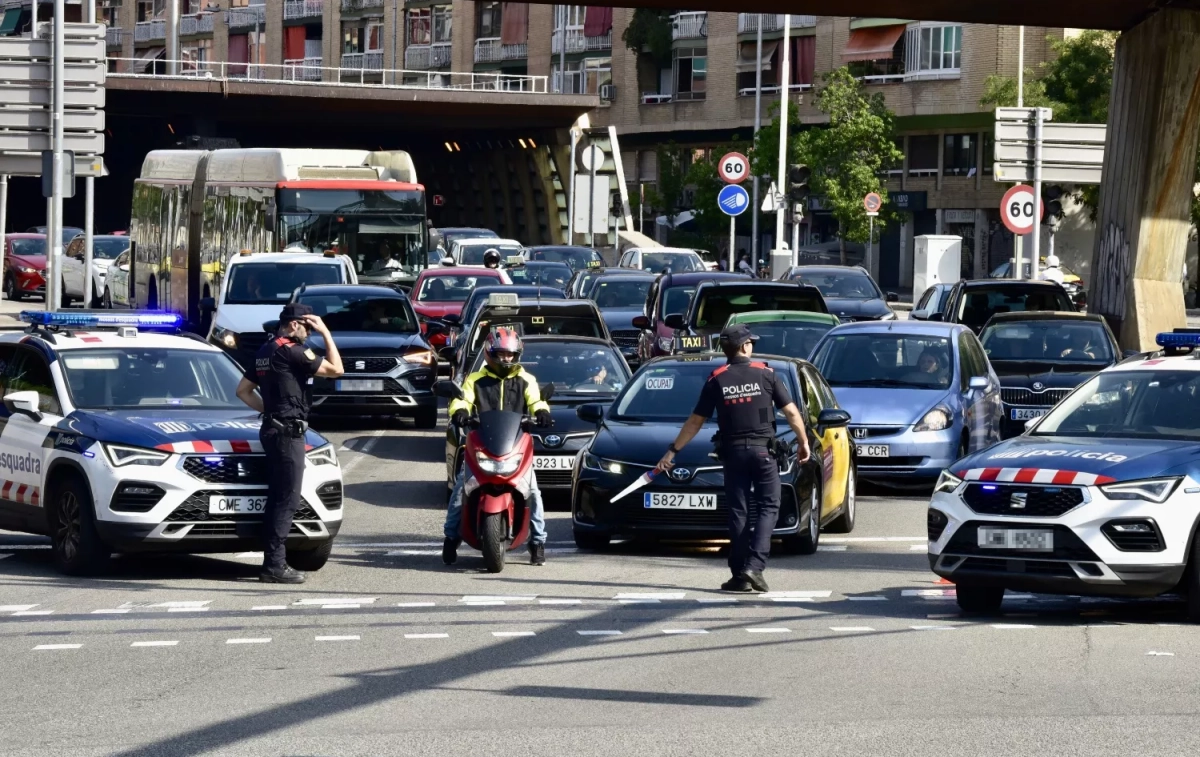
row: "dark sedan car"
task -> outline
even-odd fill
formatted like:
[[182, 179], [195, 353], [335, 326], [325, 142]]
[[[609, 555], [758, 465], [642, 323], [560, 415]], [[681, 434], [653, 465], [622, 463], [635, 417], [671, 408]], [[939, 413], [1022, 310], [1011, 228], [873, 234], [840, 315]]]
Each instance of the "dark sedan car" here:
[[1004, 413], [1001, 428], [1003, 439], [1022, 434], [1027, 421], [1043, 416], [1056, 404], [1092, 375], [1120, 360], [1122, 353], [1106, 322], [1100, 315], [1069, 312], [1033, 312], [998, 314], [990, 319], [980, 335], [980, 341], [1000, 381]]
[[928, 319], [968, 325], [977, 335], [991, 317], [999, 313], [1034, 311], [1055, 311], [1076, 312], [1075, 306], [1064, 289], [1056, 283], [1047, 281], [1012, 280], [991, 279], [962, 281], [955, 284], [948, 295], [941, 314], [930, 315]]
[[643, 313], [648, 292], [657, 275], [646, 272], [634, 271], [633, 275], [621, 274], [598, 274], [591, 285], [589, 298], [595, 302], [615, 343], [631, 366], [636, 365], [638, 341], [641, 332], [634, 324], [634, 320]]
[[561, 290], [549, 287], [484, 282], [477, 285], [464, 303], [460, 313], [446, 315], [441, 320], [448, 327], [450, 337], [447, 341], [456, 345], [458, 336], [470, 329], [475, 317], [492, 293], [512, 293], [521, 298], [538, 299], [564, 299], [564, 294]]
[[[576, 460], [572, 498], [573, 535], [579, 548], [602, 549], [614, 538], [629, 537], [704, 539], [729, 538], [722, 466], [710, 456], [715, 422], [711, 422], [676, 456], [673, 470], [659, 475], [646, 486], [613, 502], [613, 497], [654, 467], [689, 415], [709, 374], [726, 362], [723, 356], [709, 354], [659, 358], [644, 365], [610, 406], [589, 404], [579, 407], [579, 417], [598, 423], [596, 436]], [[784, 381], [804, 414], [813, 456], [800, 466], [792, 456], [781, 470], [781, 506], [774, 535], [782, 540], [785, 551], [808, 554], [816, 550], [822, 526], [847, 531], [853, 527], [854, 487], [834, 478], [847, 475], [844, 426], [849, 422], [849, 414], [838, 408], [831, 391], [811, 365], [802, 361], [762, 357]], [[792, 443], [795, 436], [781, 414], [776, 412], [777, 437]], [[836, 438], [843, 448], [841, 463], [823, 440]]]
[[[359, 285], [323, 285], [300, 288], [293, 296], [292, 301], [310, 305], [329, 327], [340, 352], [345, 370], [344, 376], [337, 379], [315, 378], [312, 389], [313, 415], [379, 415], [412, 417], [418, 428], [435, 428], [437, 420], [437, 401], [431, 391], [436, 375], [436, 359], [420, 328], [417, 316], [404, 294], [388, 287]], [[316, 351], [323, 352], [325, 347], [322, 336], [313, 334], [307, 342]]]
[[620, 268], [613, 267], [607, 268], [602, 268], [598, 266], [593, 266], [588, 268], [577, 270], [568, 284], [567, 293], [568, 298], [586, 298], [590, 296], [591, 289], [598, 277], [602, 275], [644, 275], [649, 273], [638, 269]]
[[[533, 435], [535, 457], [534, 462], [539, 488], [545, 493], [566, 493], [570, 491], [576, 454], [595, 436], [595, 424], [579, 418], [576, 410], [581, 404], [599, 401], [610, 402], [629, 381], [630, 373], [622, 358], [610, 343], [598, 338], [531, 336], [525, 338], [521, 364], [542, 385], [553, 384], [554, 388], [550, 401], [553, 426], [548, 429], [538, 429]], [[448, 425], [446, 443], [447, 491], [451, 488], [461, 459], [462, 434], [454, 427]], [[484, 359], [481, 352], [476, 358], [471, 370], [481, 369]]]
[[859, 266], [795, 266], [782, 276], [782, 280], [801, 282], [815, 287], [820, 290], [830, 313], [836, 315], [843, 322], [896, 319], [896, 315], [887, 303], [899, 301], [898, 295], [890, 292], [885, 295], [879, 288], [866, 270]]
[[815, 287], [798, 282], [740, 281], [703, 282], [697, 289], [685, 316], [669, 315], [665, 320], [666, 325], [674, 330], [674, 351], [710, 349], [710, 337], [720, 332], [732, 315], [763, 311], [796, 311], [820, 313], [828, 312], [820, 291]]
[[564, 245], [549, 245], [528, 248], [526, 254], [527, 259], [531, 261], [545, 261], [565, 263], [573, 272], [603, 265], [602, 256], [595, 250], [588, 247]]
[[519, 285], [539, 286], [557, 289], [565, 292], [572, 275], [572, 270], [564, 263], [544, 261], [523, 261], [514, 265], [505, 266], [505, 269], [513, 283]]
[[650, 287], [642, 314], [634, 320], [634, 325], [641, 330], [638, 346], [638, 360], [644, 362], [652, 358], [671, 354], [675, 348], [675, 328], [667, 324], [667, 318], [672, 315], [686, 316], [693, 296], [700, 285], [705, 282], [752, 282], [751, 278], [744, 274], [714, 271], [661, 274]]

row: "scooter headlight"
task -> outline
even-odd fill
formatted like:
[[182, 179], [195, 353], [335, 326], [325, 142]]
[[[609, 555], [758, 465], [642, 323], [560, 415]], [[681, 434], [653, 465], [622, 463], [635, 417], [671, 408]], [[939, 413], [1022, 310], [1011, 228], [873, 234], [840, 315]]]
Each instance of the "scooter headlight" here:
[[523, 454], [515, 455], [505, 459], [499, 460], [492, 458], [481, 452], [477, 452], [476, 459], [479, 468], [486, 473], [494, 475], [510, 475], [518, 470], [523, 460]]

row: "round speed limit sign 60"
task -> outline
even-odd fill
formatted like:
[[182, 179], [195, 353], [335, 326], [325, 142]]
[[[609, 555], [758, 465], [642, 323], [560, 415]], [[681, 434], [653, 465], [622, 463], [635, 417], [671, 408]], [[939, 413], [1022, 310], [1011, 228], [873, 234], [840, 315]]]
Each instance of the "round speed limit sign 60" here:
[[747, 179], [749, 174], [749, 165], [747, 157], [740, 153], [732, 152], [723, 156], [718, 163], [718, 172], [721, 179], [727, 183], [738, 184]]
[[1034, 193], [1033, 188], [1027, 185], [1017, 185], [1007, 191], [1001, 203], [1001, 216], [1006, 227], [1015, 234], [1026, 234], [1032, 232], [1044, 211], [1039, 200]]

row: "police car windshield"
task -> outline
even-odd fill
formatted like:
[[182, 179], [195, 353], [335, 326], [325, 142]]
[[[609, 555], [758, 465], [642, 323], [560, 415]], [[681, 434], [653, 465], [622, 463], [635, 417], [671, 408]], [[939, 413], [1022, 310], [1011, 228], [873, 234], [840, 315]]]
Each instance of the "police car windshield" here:
[[754, 346], [754, 351], [759, 354], [784, 356], [804, 359], [808, 359], [821, 337], [832, 328], [832, 324], [789, 321], [766, 323], [750, 323], [749, 327], [752, 333], [759, 336], [759, 340]]
[[702, 271], [708, 270], [699, 256], [694, 253], [653, 253], [643, 252], [641, 258], [641, 269], [657, 273], [668, 267], [675, 273]]
[[979, 337], [990, 360], [1004, 360], [1026, 362], [1112, 362], [1113, 354], [1109, 338], [1102, 325], [1095, 322], [1063, 321], [1031, 321], [1027, 322], [995, 324], [986, 328]]
[[469, 244], [464, 243], [459, 245], [459, 258], [457, 262], [461, 265], [474, 265], [479, 266], [484, 264], [484, 254], [492, 248], [498, 251], [502, 260], [510, 256], [515, 256], [520, 254], [521, 249], [519, 245], [484, 242], [473, 242]]
[[652, 279], [639, 277], [623, 277], [615, 276], [600, 279], [591, 290], [590, 297], [601, 308], [625, 309], [640, 308], [644, 305]]
[[297, 298], [297, 302], [310, 305], [317, 316], [321, 317], [332, 332], [348, 332], [415, 333], [419, 330], [416, 317], [407, 301], [399, 297], [375, 297], [351, 293], [339, 294], [303, 294]]
[[465, 302], [481, 280], [496, 281], [491, 277], [482, 277], [474, 275], [445, 275], [441, 276], [431, 276], [425, 279], [421, 286], [416, 298], [418, 302]]
[[848, 387], [907, 387], [943, 390], [948, 389], [954, 374], [950, 343], [948, 338], [906, 334], [876, 333], [838, 334], [824, 342], [814, 357], [814, 363], [830, 385]]
[[326, 263], [282, 263], [257, 262], [231, 265], [229, 283], [225, 300], [226, 304], [283, 304], [290, 300], [294, 291], [302, 285], [312, 285], [344, 283], [342, 266], [336, 262]]
[[1048, 413], [1032, 432], [1036, 436], [1173, 439], [1200, 442], [1200, 372], [1189, 370], [1140, 370], [1134, 371], [1100, 373], [1085, 383]]
[[183, 349], [131, 348], [96, 348], [64, 351], [58, 356], [74, 405], [80, 409], [101, 410], [136, 408], [198, 408], [224, 410], [245, 410], [245, 405], [234, 395], [241, 376], [232, 360], [222, 353]]
[[548, 263], [540, 264], [536, 263], [507, 269], [507, 273], [514, 284], [523, 285], [536, 285], [564, 289], [571, 276], [571, 269], [564, 264], [554, 263]]
[[[705, 382], [715, 369], [725, 364], [724, 360], [711, 361], [706, 359], [693, 362], [684, 361], [659, 363], [639, 371], [615, 402], [611, 417], [615, 420], [632, 421], [644, 421], [681, 422], [691, 415]], [[791, 396], [798, 396], [787, 372], [780, 371], [779, 375], [785, 376]], [[777, 411], [776, 420], [782, 419], [783, 415]]]
[[[629, 371], [623, 359], [610, 348], [593, 344], [548, 342], [550, 341], [524, 341], [524, 351], [521, 358], [521, 365], [541, 384], [552, 383], [555, 388], [555, 396], [570, 394], [596, 394], [613, 395], [626, 385], [629, 377]], [[485, 359], [481, 351], [477, 358], [474, 370], [482, 368]]]
[[847, 272], [842, 271], [822, 273], [807, 272], [802, 270], [792, 279], [817, 287], [825, 298], [860, 300], [880, 299], [884, 297], [870, 277], [864, 273], [851, 271]]

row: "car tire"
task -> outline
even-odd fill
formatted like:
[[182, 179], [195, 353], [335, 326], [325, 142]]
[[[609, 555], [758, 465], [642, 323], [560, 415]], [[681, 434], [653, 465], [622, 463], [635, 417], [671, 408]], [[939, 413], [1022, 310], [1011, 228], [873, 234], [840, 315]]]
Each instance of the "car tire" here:
[[432, 429], [437, 428], [438, 412], [437, 406], [430, 408], [422, 408], [417, 410], [414, 416], [414, 422], [417, 429]]
[[1183, 587], [1186, 593], [1186, 600], [1187, 604], [1186, 611], [1189, 622], [1200, 623], [1200, 539], [1195, 538], [1198, 534], [1193, 536], [1190, 558], [1186, 570], [1186, 574], [1183, 582]]
[[600, 534], [588, 532], [582, 532], [577, 530], [573, 532], [574, 542], [579, 549], [591, 551], [602, 551], [607, 550], [611, 542], [611, 536], [607, 534]]
[[286, 562], [294, 569], [307, 572], [316, 572], [323, 568], [331, 555], [333, 544], [333, 539], [329, 539], [319, 545], [314, 549], [286, 549]]
[[817, 551], [820, 537], [820, 518], [819, 511], [821, 499], [820, 482], [815, 482], [810, 490], [809, 505], [809, 515], [804, 532], [793, 536], [784, 537], [782, 541], [785, 552], [795, 555], [812, 555]]
[[848, 469], [845, 499], [841, 514], [829, 525], [828, 531], [838, 533], [849, 533], [853, 531], [855, 524], [857, 488], [857, 471], [853, 462]]
[[111, 309], [113, 308], [111, 296], [111, 292], [106, 286], [101, 299], [100, 307], [104, 309]]
[[62, 573], [73, 576], [94, 576], [103, 572], [111, 559], [111, 549], [101, 538], [96, 528], [92, 499], [88, 486], [77, 474], [67, 474], [48, 491], [47, 513], [51, 535], [52, 556], [56, 566]]
[[5, 276], [4, 285], [4, 298], [9, 301], [18, 302], [24, 298], [23, 295], [17, 287], [15, 276], [10, 274]]
[[72, 299], [67, 295], [65, 280], [60, 280], [60, 308], [69, 308]]
[[486, 570], [490, 573], [502, 573], [509, 544], [504, 513], [497, 512], [485, 515], [480, 536], [480, 545], [484, 560]]
[[981, 615], [993, 615], [998, 613], [1001, 608], [1005, 589], [999, 587], [958, 584], [956, 588], [956, 597], [959, 608], [965, 613]]

